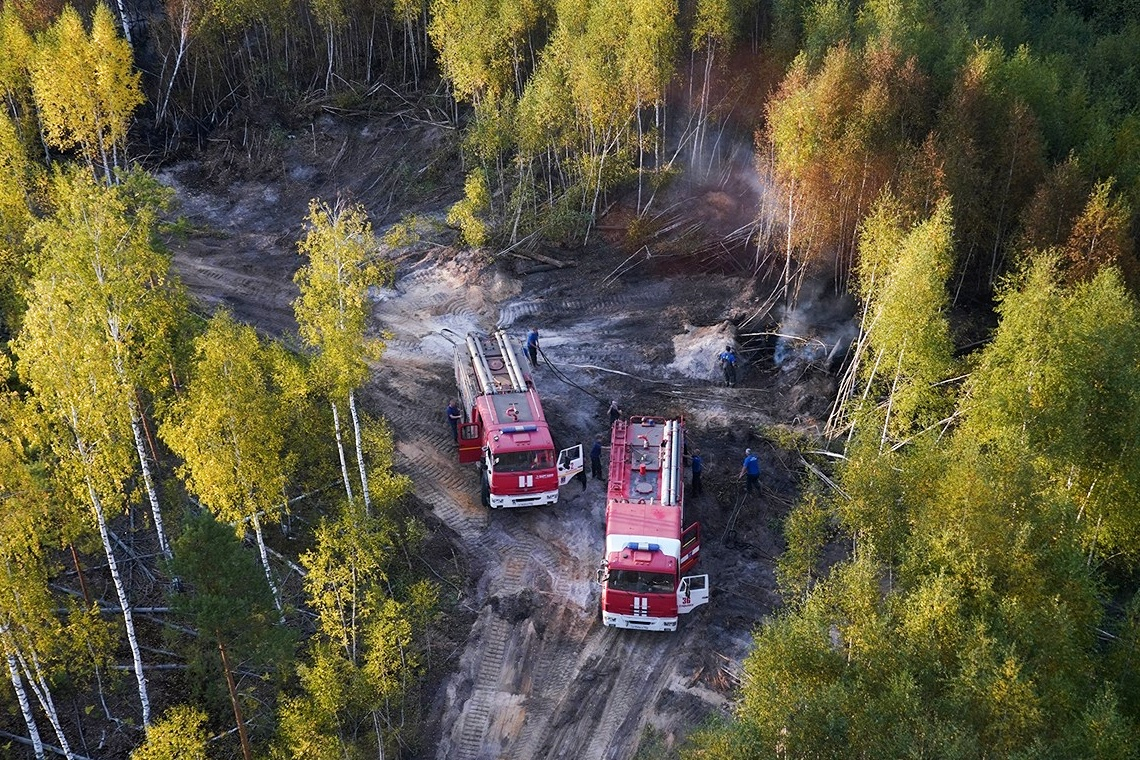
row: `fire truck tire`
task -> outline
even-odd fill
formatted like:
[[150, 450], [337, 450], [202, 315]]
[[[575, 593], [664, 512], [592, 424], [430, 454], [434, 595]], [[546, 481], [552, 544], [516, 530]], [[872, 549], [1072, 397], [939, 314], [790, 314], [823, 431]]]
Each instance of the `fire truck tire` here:
[[480, 488], [481, 502], [484, 507], [490, 507], [491, 505], [489, 484], [485, 476], [480, 477], [481, 484]]

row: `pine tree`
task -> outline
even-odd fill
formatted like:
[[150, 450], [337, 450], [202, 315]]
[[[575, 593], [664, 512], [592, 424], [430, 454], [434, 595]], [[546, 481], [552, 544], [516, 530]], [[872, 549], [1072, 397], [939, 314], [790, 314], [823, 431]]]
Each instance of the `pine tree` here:
[[290, 660], [286, 654], [291, 645], [290, 636], [283, 626], [276, 625], [275, 605], [268, 586], [261, 583], [256, 570], [256, 561], [244, 550], [230, 527], [216, 521], [208, 512], [188, 522], [176, 541], [172, 572], [184, 582], [182, 586], [173, 596], [174, 609], [202, 634], [200, 644], [208, 646], [212, 642], [216, 647], [225, 678], [244, 757], [250, 760], [252, 751], [245, 720], [245, 710], [237, 684], [238, 674], [232, 657], [248, 658], [255, 668], [265, 663], [279, 669], [287, 668]]

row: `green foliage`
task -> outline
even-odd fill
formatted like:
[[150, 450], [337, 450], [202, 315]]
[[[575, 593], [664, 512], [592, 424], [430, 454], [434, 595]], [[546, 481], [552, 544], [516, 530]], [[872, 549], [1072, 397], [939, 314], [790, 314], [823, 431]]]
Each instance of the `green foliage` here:
[[447, 217], [448, 224], [458, 227], [465, 242], [470, 246], [479, 248], [487, 244], [489, 235], [487, 224], [480, 216], [490, 210], [490, 192], [485, 173], [479, 170], [474, 170], [468, 174], [465, 183], [465, 197], [450, 208]]
[[202, 647], [215, 649], [219, 637], [231, 649], [247, 657], [254, 657], [263, 662], [271, 662], [280, 668], [289, 661], [281, 656], [288, 650], [290, 636], [284, 627], [277, 625], [278, 618], [271, 593], [252, 553], [244, 549], [231, 527], [216, 520], [212, 514], [206, 512], [188, 521], [174, 543], [174, 557], [170, 569], [173, 576], [181, 580], [172, 597], [172, 605], [180, 616], [203, 634]]
[[[660, 133], [643, 125], [647, 108], [663, 106], [682, 37], [675, 4], [660, 0], [521, 3], [508, 15], [509, 4], [458, 0], [434, 2], [431, 32], [440, 53], [443, 70], [460, 97], [475, 102], [474, 117], [464, 136], [467, 153], [478, 166], [467, 175], [466, 197], [450, 210], [449, 223], [459, 227], [469, 245], [482, 246], [499, 230], [510, 230], [510, 242], [534, 231], [559, 239], [577, 230], [577, 216], [594, 214], [600, 196], [616, 189], [633, 174], [631, 165], [646, 166], [645, 154], [661, 152]], [[730, 35], [729, 30], [710, 26], [705, 38]], [[724, 13], [740, 11], [737, 3], [726, 3]], [[652, 161], [655, 172], [664, 162], [659, 155]]]
[[19, 139], [15, 124], [4, 115], [0, 113], [0, 337], [10, 336], [18, 332], [20, 319], [25, 306], [23, 297], [30, 275], [27, 265], [27, 245], [25, 235], [33, 224], [32, 199], [37, 183], [37, 173]]
[[377, 246], [368, 217], [362, 206], [329, 205], [313, 200], [309, 206], [305, 238], [298, 242], [298, 252], [308, 260], [294, 276], [301, 293], [293, 306], [302, 339], [307, 346], [319, 352], [313, 364], [317, 385], [332, 397], [342, 397], [362, 383], [368, 372], [367, 360], [380, 358], [384, 345], [381, 339], [366, 335], [366, 320], [369, 308], [368, 289], [391, 279], [395, 270], [390, 262], [377, 260]]
[[195, 340], [195, 359], [186, 393], [172, 411], [170, 420], [160, 428], [160, 434], [185, 463], [180, 469], [188, 488], [220, 520], [237, 525], [244, 534], [246, 520], [261, 512], [271, 521], [278, 513], [294, 457], [284, 452], [283, 427], [286, 420], [280, 391], [273, 381], [271, 357], [251, 327], [236, 324], [224, 310], [212, 317], [205, 333]]
[[856, 238], [856, 227], [870, 209], [871, 203], [897, 171], [902, 157], [910, 154], [928, 119], [925, 99], [930, 85], [913, 58], [890, 46], [860, 51], [842, 43], [828, 50], [817, 71], [806, 53], [798, 56], [772, 99], [767, 102], [766, 139], [774, 154], [774, 167], [786, 193], [794, 202], [794, 217], [787, 220], [791, 242], [803, 260], [813, 261], [827, 254], [842, 263], [853, 259], [852, 243]]
[[134, 174], [115, 187], [101, 185], [88, 175], [76, 172], [58, 175], [53, 186], [54, 214], [36, 223], [31, 234], [39, 250], [33, 262], [34, 275], [22, 331], [14, 343], [20, 375], [34, 392], [36, 401], [68, 433], [57, 438], [56, 452], [81, 504], [90, 501], [90, 486], [119, 506], [126, 479], [139, 466], [130, 431], [139, 389], [158, 389], [164, 361], [169, 357], [171, 333], [184, 305], [179, 287], [170, 280], [169, 257], [156, 248], [154, 233], [160, 193], [147, 191], [153, 181]]
[[803, 51], [807, 66], [813, 69], [819, 66], [829, 49], [844, 43], [851, 44], [854, 27], [854, 19], [850, 3], [845, 0], [815, 0], [805, 12], [803, 37]]
[[1130, 421], [1137, 412], [1137, 358], [1140, 354], [1136, 306], [1114, 269], [1104, 269], [1090, 282], [1065, 290], [1060, 287], [1054, 259], [1043, 257], [1030, 267], [1019, 288], [1007, 291], [1000, 304], [1001, 325], [970, 381], [970, 401], [966, 408], [968, 429], [981, 441], [1021, 441], [1041, 467], [1040, 479], [1072, 510], [1091, 546], [1102, 552], [1121, 551], [1134, 558], [1140, 550], [1140, 529], [1131, 507], [1140, 483], [1140, 473], [1131, 454], [1136, 444], [1136, 427]]
[[882, 422], [885, 437], [902, 438], [943, 418], [950, 409], [952, 399], [945, 387], [938, 384], [953, 375], [952, 346], [946, 314], [949, 299], [945, 288], [953, 263], [952, 224], [949, 201], [941, 201], [930, 218], [908, 230], [904, 227], [902, 211], [890, 196], [883, 198], [862, 226], [859, 245], [858, 294], [865, 304], [863, 331], [859, 351], [865, 355], [858, 366], [864, 383], [871, 389], [873, 399], [886, 398], [886, 417]]
[[818, 573], [817, 568], [827, 536], [829, 513], [817, 494], [808, 492], [785, 519], [783, 531], [787, 547], [777, 560], [776, 576], [783, 598], [791, 600], [806, 598]]
[[549, 12], [549, 0], [526, 0], [522, 2], [504, 2], [500, 0], [431, 0], [431, 21], [428, 32], [439, 54], [440, 67], [454, 88], [458, 98], [477, 102], [485, 98], [496, 100], [522, 85], [523, 71], [532, 52], [531, 37]]
[[208, 739], [205, 726], [207, 717], [201, 710], [184, 705], [178, 705], [168, 709], [160, 720], [149, 727], [145, 743], [130, 754], [131, 760], [207, 760], [208, 755], [206, 751]]
[[423, 636], [438, 612], [438, 591], [433, 583], [408, 580], [395, 564], [414, 546], [419, 528], [399, 525], [394, 516], [370, 517], [356, 507], [346, 506], [333, 518], [323, 520], [316, 532], [316, 546], [300, 558], [307, 571], [305, 579], [306, 594], [317, 615], [317, 635], [312, 639], [307, 662], [299, 668], [301, 693], [283, 703], [279, 717], [279, 732], [274, 758], [334, 757], [375, 755], [381, 740], [387, 753], [402, 739], [399, 715], [414, 706], [413, 700], [424, 665]]
[[[757, 632], [733, 723], [701, 731], [684, 757], [1101, 757], [1138, 755], [1126, 737], [1134, 735], [1139, 678], [1135, 667], [1137, 604], [1118, 610], [1103, 563], [1135, 560], [1135, 430], [1140, 345], [1135, 302], [1111, 267], [1102, 269], [1089, 281], [1063, 287], [1055, 257], [1041, 256], [1002, 295], [994, 338], [974, 359], [975, 370], [955, 402], [955, 423], [913, 438], [907, 446], [882, 447], [883, 408], [868, 414], [850, 442], [827, 500], [812, 492], [785, 523], [789, 549], [778, 565], [781, 585], [797, 602]], [[854, 541], [855, 554], [809, 586], [820, 525], [832, 514]], [[866, 239], [896, 251], [909, 232], [877, 219], [865, 228]]]
[[112, 148], [125, 150], [126, 134], [134, 111], [144, 100], [140, 87], [140, 74], [134, 70], [131, 47], [118, 34], [118, 29], [110, 10], [99, 2], [95, 7], [90, 34], [85, 31], [78, 13], [70, 6], [66, 7], [56, 22], [39, 40], [31, 75], [32, 88], [45, 137], [49, 144], [62, 150], [78, 147], [90, 164], [102, 163], [106, 179], [110, 180]]
[[699, 50], [714, 44], [725, 48], [730, 47], [738, 32], [744, 4], [736, 0], [697, 0], [692, 31], [692, 50]]
[[110, 622], [101, 619], [98, 608], [84, 609], [81, 603], [63, 603], [51, 593], [50, 582], [61, 572], [53, 551], [76, 518], [46, 476], [40, 454], [35, 410], [14, 396], [6, 395], [0, 398], [0, 493], [5, 507], [0, 511], [0, 643], [3, 649], [36, 664], [50, 681], [85, 683], [95, 665], [104, 665], [114, 645]]

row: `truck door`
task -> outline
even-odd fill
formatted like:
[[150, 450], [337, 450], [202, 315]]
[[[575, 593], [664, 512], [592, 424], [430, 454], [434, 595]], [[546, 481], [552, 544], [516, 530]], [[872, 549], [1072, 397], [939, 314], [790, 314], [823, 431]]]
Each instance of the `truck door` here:
[[699, 560], [700, 544], [700, 526], [699, 522], [695, 522], [683, 531], [681, 539], [681, 547], [679, 568], [679, 572], [683, 573], [689, 570], [696, 565]]
[[557, 463], [558, 479], [559, 486], [565, 485], [575, 476], [584, 471], [584, 461], [583, 446], [581, 444], [562, 450], [559, 454]]
[[459, 459], [460, 463], [471, 463], [479, 461], [482, 457], [483, 443], [483, 432], [481, 423], [477, 421], [468, 423], [459, 423], [458, 428], [458, 439]]
[[677, 597], [678, 614], [686, 614], [709, 601], [708, 574], [696, 576], [690, 576], [682, 578], [678, 588]]

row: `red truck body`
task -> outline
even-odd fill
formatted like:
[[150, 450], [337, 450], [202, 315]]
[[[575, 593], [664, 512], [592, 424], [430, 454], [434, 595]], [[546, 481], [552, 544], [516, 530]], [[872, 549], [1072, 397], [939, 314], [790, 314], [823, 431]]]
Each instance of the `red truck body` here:
[[556, 459], [553, 440], [532, 378], [519, 361], [505, 332], [498, 331], [492, 335], [470, 332], [455, 354], [455, 371], [464, 417], [458, 428], [460, 463], [477, 463], [481, 471], [481, 496], [484, 504], [493, 508], [534, 506], [552, 504], [558, 500], [559, 488], [582, 470], [583, 458], [581, 445], [560, 452]]
[[606, 626], [659, 631], [675, 631], [679, 617], [708, 602], [708, 575], [684, 576], [699, 561], [700, 543], [699, 522], [685, 527], [683, 505], [684, 430], [682, 421], [651, 417], [632, 417], [628, 421], [618, 420], [611, 430], [611, 452], [606, 512], [605, 558], [598, 573], [602, 586], [601, 612]]

